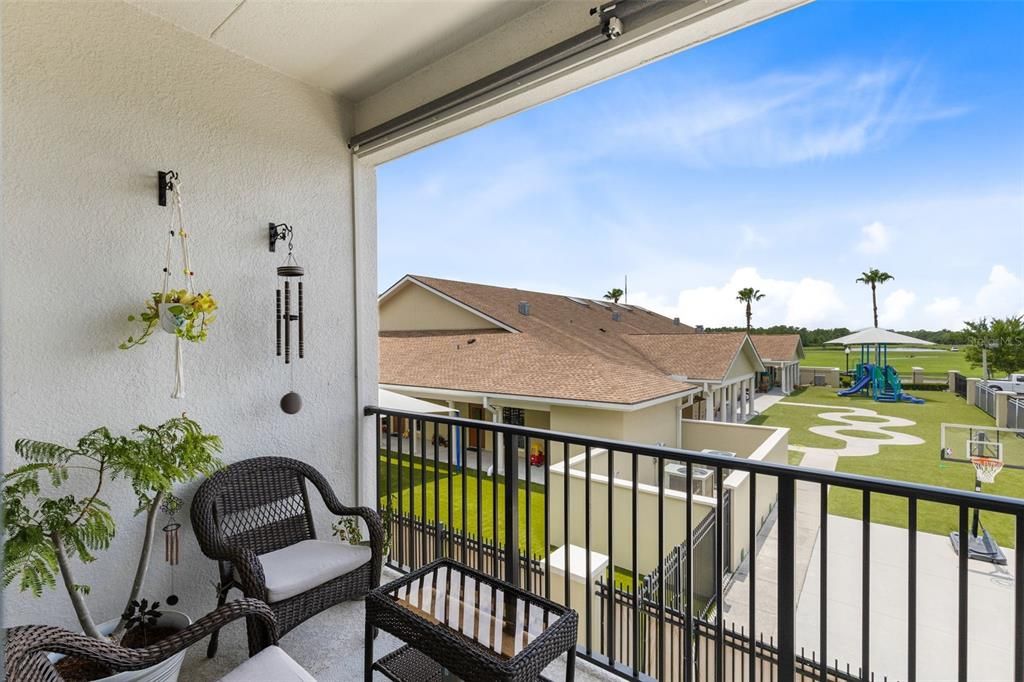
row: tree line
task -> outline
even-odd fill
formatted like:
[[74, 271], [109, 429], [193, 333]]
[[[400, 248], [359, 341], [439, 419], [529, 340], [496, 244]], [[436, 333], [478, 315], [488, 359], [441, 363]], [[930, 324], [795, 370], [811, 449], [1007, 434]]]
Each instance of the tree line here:
[[[767, 327], [752, 327], [748, 333], [770, 335], [799, 334], [804, 347], [819, 346], [833, 339], [850, 334], [856, 331], [845, 327], [831, 328], [810, 328], [785, 325], [775, 325]], [[955, 346], [970, 344], [971, 334], [966, 331], [958, 331], [946, 329], [934, 330], [916, 329], [918, 330], [895, 330], [899, 333], [941, 345]], [[723, 332], [748, 331], [745, 326], [708, 328], [708, 332]]]

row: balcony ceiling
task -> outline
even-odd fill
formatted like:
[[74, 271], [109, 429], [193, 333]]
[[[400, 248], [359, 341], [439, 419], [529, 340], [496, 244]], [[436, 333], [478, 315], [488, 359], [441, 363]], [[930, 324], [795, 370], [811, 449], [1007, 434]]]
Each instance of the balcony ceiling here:
[[182, 2], [178, 0], [132, 0], [135, 5], [182, 28], [259, 63], [354, 102], [364, 99], [546, 3], [542, 0], [396, 0], [392, 1], [340, 0], [316, 2], [271, 2], [256, 0], [206, 0], [202, 2]]

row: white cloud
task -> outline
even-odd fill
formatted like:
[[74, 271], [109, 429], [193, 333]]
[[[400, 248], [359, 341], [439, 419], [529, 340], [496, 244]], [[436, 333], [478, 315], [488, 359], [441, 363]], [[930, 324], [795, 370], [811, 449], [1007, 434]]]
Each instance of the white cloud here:
[[898, 289], [886, 295], [882, 300], [879, 306], [879, 325], [883, 327], [902, 327], [907, 319], [907, 314], [912, 308], [917, 299], [917, 294], [905, 289]]
[[962, 327], [964, 317], [961, 309], [963, 305], [958, 297], [935, 297], [924, 309], [931, 327], [938, 328], [958, 329]]
[[[835, 65], [804, 72], [774, 72], [748, 81], [730, 83], [688, 76], [688, 80], [630, 94], [629, 99], [616, 99], [617, 119], [629, 122], [615, 132], [663, 153], [671, 153], [675, 160], [694, 166], [746, 166], [765, 167], [853, 155], [878, 146], [895, 135], [926, 121], [961, 115], [963, 109], [938, 106], [915, 64]], [[622, 101], [630, 102], [624, 112]]]
[[780, 280], [761, 276], [755, 268], [745, 267], [735, 271], [724, 284], [697, 287], [681, 290], [674, 302], [650, 296], [642, 292], [630, 294], [630, 301], [671, 317], [679, 317], [685, 323], [710, 327], [727, 326], [743, 326], [745, 322], [745, 306], [736, 299], [738, 290], [748, 286], [758, 288], [766, 297], [753, 305], [753, 325], [789, 324], [799, 326], [815, 326], [830, 323], [843, 315], [846, 307], [832, 283], [808, 277], [797, 280]]
[[1024, 279], [1017, 275], [1001, 264], [992, 266], [987, 282], [979, 290], [975, 297], [977, 312], [971, 317], [992, 316], [1004, 316], [1014, 314], [1024, 314]]
[[857, 250], [862, 253], [871, 254], [876, 254], [885, 252], [889, 246], [890, 238], [889, 231], [885, 224], [875, 221], [861, 228], [862, 239], [857, 246]]

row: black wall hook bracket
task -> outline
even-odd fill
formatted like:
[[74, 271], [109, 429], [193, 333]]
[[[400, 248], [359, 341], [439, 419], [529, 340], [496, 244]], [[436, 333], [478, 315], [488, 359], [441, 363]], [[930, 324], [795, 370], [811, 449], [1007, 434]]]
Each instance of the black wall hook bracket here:
[[171, 170], [167, 171], [158, 171], [158, 206], [167, 206], [167, 192], [174, 190], [174, 181], [178, 180], [178, 175], [176, 171]]
[[277, 241], [290, 240], [293, 233], [293, 228], [289, 225], [285, 223], [277, 224], [269, 223], [269, 252], [276, 252], [276, 245]]

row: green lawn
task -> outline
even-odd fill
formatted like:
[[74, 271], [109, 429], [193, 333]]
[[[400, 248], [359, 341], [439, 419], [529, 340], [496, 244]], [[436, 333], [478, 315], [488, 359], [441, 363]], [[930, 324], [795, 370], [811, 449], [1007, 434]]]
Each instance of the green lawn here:
[[[903, 417], [915, 421], [916, 426], [892, 429], [916, 435], [926, 442], [918, 446], [881, 446], [879, 455], [866, 457], [840, 457], [838, 471], [968, 490], [974, 490], [974, 471], [969, 465], [941, 461], [939, 457], [940, 424], [944, 422], [993, 426], [993, 420], [976, 407], [970, 407], [952, 393], [929, 391], [916, 394], [928, 401], [924, 405], [877, 403], [864, 396], [838, 397], [832, 389], [809, 387], [793, 394], [788, 400], [832, 406], [856, 406], [875, 410], [880, 414]], [[818, 418], [814, 409], [789, 406], [780, 401], [752, 422], [791, 428], [790, 444], [817, 447], [839, 447], [841, 442], [809, 432], [807, 427], [832, 423]], [[957, 529], [958, 519], [955, 507], [921, 502], [918, 506], [918, 527], [924, 532], [946, 534]], [[907, 502], [901, 498], [881, 495], [872, 495], [872, 521], [900, 527], [907, 526]], [[829, 498], [829, 513], [861, 519], [861, 494], [856, 491], [832, 487]], [[984, 486], [984, 492], [1015, 497], [1024, 497], [1024, 470], [1004, 470], [994, 484]], [[982, 519], [984, 525], [1004, 547], [1014, 547], [1014, 522], [1012, 517], [984, 512]], [[1024, 450], [1024, 440], [1016, 439], [1007, 443]]]
[[[399, 475], [401, 478], [401, 510], [404, 515], [413, 514], [418, 517], [422, 515], [424, 496], [424, 472], [427, 521], [432, 523], [438, 520], [454, 530], [465, 530], [472, 536], [481, 537], [488, 545], [493, 541], [495, 528], [499, 539], [503, 537], [505, 525], [504, 508], [505, 485], [503, 477], [496, 477], [497, 491], [493, 481], [482, 472], [478, 482], [475, 470], [466, 469], [464, 473], [450, 472], [447, 464], [442, 462], [436, 467], [428, 462], [425, 473], [419, 461], [410, 464], [408, 456], [403, 457], [400, 472], [397, 454], [391, 453], [390, 490], [394, 498], [393, 507], [398, 510]], [[521, 552], [528, 549], [533, 556], [544, 555], [544, 526], [545, 498], [543, 486], [532, 484], [529, 497], [525, 482], [519, 482], [519, 540]], [[380, 457], [380, 489], [382, 506], [386, 504], [386, 483], [383, 475], [386, 468], [386, 457]], [[526, 518], [527, 496], [529, 498], [531, 531], [527, 533]], [[435, 516], [435, 478], [439, 502], [439, 516]], [[481, 525], [477, 527], [478, 489], [479, 489]], [[465, 528], [463, 528], [463, 487], [465, 491]], [[452, 519], [448, 517], [449, 495], [452, 499]]]
[[[482, 471], [478, 482], [475, 470], [467, 469], [465, 473], [450, 472], [447, 463], [441, 462], [435, 467], [429, 460], [425, 472], [419, 460], [410, 464], [409, 455], [402, 458], [401, 475], [401, 508], [403, 515], [423, 516], [424, 474], [426, 478], [425, 483], [426, 519], [432, 524], [438, 517], [442, 523], [456, 530], [463, 530], [463, 487], [466, 493], [465, 527], [470, 536], [480, 537], [481, 533], [477, 526], [478, 492], [481, 517], [482, 538], [486, 546], [493, 542], [495, 526], [499, 539], [503, 537], [505, 525], [504, 506], [505, 485], [503, 477], [497, 477], [496, 505], [494, 484]], [[519, 540], [521, 552], [528, 549], [533, 557], [544, 557], [544, 537], [545, 492], [543, 485], [532, 483], [529, 496], [531, 533], [527, 532], [526, 514], [527, 490], [525, 482], [519, 482]], [[398, 511], [399, 469], [397, 453], [391, 453], [390, 488], [393, 499], [393, 507]], [[630, 570], [616, 566], [614, 580], [624, 589], [631, 589], [634, 577]], [[383, 474], [387, 466], [387, 458], [382, 455], [379, 461], [381, 505], [386, 505], [387, 490]], [[439, 503], [439, 516], [435, 518], [435, 479]], [[452, 496], [452, 522], [448, 517], [448, 496]], [[495, 524], [495, 505], [497, 513], [497, 523]]]
[[[925, 373], [930, 375], [945, 374], [948, 370], [955, 369], [968, 376], [980, 376], [980, 368], [972, 368], [965, 358], [962, 349], [951, 353], [946, 346], [934, 346], [939, 350], [924, 352], [902, 351], [891, 349], [888, 354], [888, 361], [902, 377], [910, 377], [913, 367], [921, 367]], [[809, 367], [837, 367], [844, 371], [846, 367], [846, 358], [842, 347], [828, 349], [820, 348], [805, 348], [806, 357], [800, 364]], [[853, 348], [850, 355], [850, 370], [854, 369], [859, 357], [858, 349]]]

